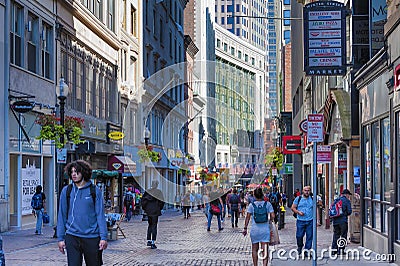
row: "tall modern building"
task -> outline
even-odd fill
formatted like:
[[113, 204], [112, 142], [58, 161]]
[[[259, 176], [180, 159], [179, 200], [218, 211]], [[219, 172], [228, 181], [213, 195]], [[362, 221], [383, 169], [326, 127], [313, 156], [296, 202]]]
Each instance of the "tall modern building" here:
[[264, 18], [267, 10], [266, 0], [255, 0], [251, 1], [247, 0], [231, 0], [231, 1], [215, 0], [215, 22], [235, 35], [253, 45], [259, 49], [264, 50], [267, 42], [267, 23]]
[[221, 169], [230, 169], [230, 178], [221, 175], [221, 181], [231, 185], [237, 177], [244, 177], [250, 179], [258, 168], [258, 162], [262, 161], [262, 136], [264, 116], [264, 83], [265, 79], [264, 62], [264, 51], [239, 38], [227, 30], [216, 24], [216, 66], [215, 70], [216, 76], [216, 131], [217, 140], [216, 153], [216, 159], [217, 167]]

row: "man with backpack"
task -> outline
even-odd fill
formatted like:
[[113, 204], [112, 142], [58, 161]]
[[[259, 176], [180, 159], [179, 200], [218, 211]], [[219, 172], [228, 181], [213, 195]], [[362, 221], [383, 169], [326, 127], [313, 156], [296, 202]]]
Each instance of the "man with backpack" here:
[[231, 212], [231, 218], [232, 228], [237, 227], [238, 227], [239, 206], [240, 202], [240, 198], [238, 194], [237, 193], [237, 189], [235, 188], [233, 188], [232, 192], [229, 196], [228, 204]]
[[124, 199], [124, 203], [126, 216], [126, 220], [129, 222], [131, 219], [134, 208], [135, 202], [135, 196], [132, 192], [132, 187], [129, 187]]
[[268, 198], [269, 200], [269, 201], [273, 207], [275, 215], [274, 221], [275, 223], [279, 220], [278, 219], [280, 208], [279, 209], [280, 205], [281, 197], [279, 193], [278, 194], [276, 187], [275, 189], [274, 187], [273, 192], [270, 193]]
[[311, 195], [310, 197], [311, 187], [306, 185], [303, 189], [303, 195], [296, 197], [292, 205], [291, 210], [297, 215], [296, 228], [296, 237], [298, 250], [298, 254], [301, 254], [303, 247], [303, 240], [305, 234], [306, 236], [306, 242], [304, 246], [305, 250], [310, 250], [312, 246], [313, 234], [313, 200]]
[[36, 191], [31, 200], [31, 207], [33, 208], [32, 212], [36, 218], [37, 219], [36, 224], [36, 229], [35, 233], [36, 235], [40, 235], [42, 234], [41, 229], [42, 229], [43, 215], [45, 211], [45, 203], [46, 197], [44, 193], [42, 191], [42, 187], [43, 186], [39, 185], [36, 187]]
[[350, 199], [350, 195], [353, 195], [348, 189], [344, 189], [341, 194], [339, 198], [335, 200], [329, 210], [329, 215], [332, 220], [334, 231], [332, 245], [332, 254], [334, 255], [338, 253], [343, 254], [346, 245], [341, 245], [338, 250], [338, 238], [344, 238], [347, 244], [348, 220], [348, 216], [351, 215], [352, 211]]
[[107, 229], [104, 212], [103, 198], [101, 190], [90, 181], [92, 174], [92, 170], [90, 164], [82, 160], [78, 160], [68, 164], [64, 170], [72, 181], [72, 184], [64, 187], [61, 193], [59, 207], [57, 226], [58, 247], [60, 252], [64, 254], [67, 249], [67, 255], [68, 265], [78, 266], [82, 265], [83, 257], [87, 266], [95, 266], [102, 265], [102, 253], [107, 247]]

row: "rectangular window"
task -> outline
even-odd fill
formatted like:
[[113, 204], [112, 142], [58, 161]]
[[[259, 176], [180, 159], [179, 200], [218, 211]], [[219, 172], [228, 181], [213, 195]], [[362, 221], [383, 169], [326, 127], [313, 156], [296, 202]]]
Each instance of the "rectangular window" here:
[[233, 5], [228, 5], [227, 8], [227, 12], [234, 12], [234, 10]]
[[[290, 10], [284, 10], [284, 18], [289, 18], [291, 17]], [[290, 19], [284, 19], [284, 26], [290, 26]]]
[[235, 48], [233, 47], [231, 47], [231, 55], [233, 55], [234, 57], [235, 53]]
[[[113, 31], [115, 30], [115, 21], [114, 23], [115, 17], [115, 0], [108, 0], [107, 18], [107, 25], [110, 30]], [[125, 12], [123, 15], [124, 21], [125, 19]], [[125, 11], [125, 6], [124, 8], [124, 13]]]
[[83, 89], [82, 89], [84, 85], [83, 82], [84, 82], [83, 75], [83, 71], [84, 65], [82, 61], [77, 61], [76, 68], [76, 108], [74, 108], [78, 111], [83, 111], [83, 97], [84, 97], [83, 93]]
[[28, 14], [27, 35], [27, 58], [28, 62], [27, 67], [28, 70], [35, 73], [38, 73], [38, 54], [39, 32], [39, 20], [37, 16], [29, 12]]
[[23, 45], [24, 25], [23, 12], [23, 8], [14, 2], [11, 9], [10, 37], [10, 62], [18, 66], [22, 66]]
[[373, 188], [372, 186], [373, 199], [380, 200], [381, 200], [381, 156], [380, 135], [380, 126], [379, 122], [376, 122], [372, 124], [372, 139], [372, 157], [373, 163], [372, 161]]
[[94, 8], [93, 13], [99, 20], [102, 20], [103, 19], [102, 14], [102, 4], [103, 6], [102, 0], [95, 0], [94, 4]]
[[75, 77], [75, 58], [70, 54], [68, 54], [67, 57], [68, 62], [67, 63], [67, 74], [65, 77], [66, 83], [68, 84], [69, 88], [69, 94], [72, 96], [67, 98], [67, 104], [73, 109], [75, 109], [76, 108], [75, 103], [76, 96]]
[[163, 47], [164, 38], [163, 34], [164, 35], [163, 25], [163, 21], [164, 20], [160, 19], [159, 27], [160, 27], [159, 37], [160, 39], [160, 43]]
[[131, 7], [131, 24], [130, 31], [131, 29], [131, 34], [136, 37], [137, 35], [137, 15], [136, 10], [132, 5]]
[[41, 73], [42, 76], [48, 79], [52, 79], [53, 51], [53, 31], [52, 27], [48, 24], [44, 22], [43, 21], [42, 28], [42, 36], [41, 34], [42, 41], [41, 62], [42, 66]]
[[238, 51], [238, 58], [241, 59], [242, 57], [242, 52], [240, 51]]
[[225, 11], [225, 6], [223, 5], [221, 5], [221, 12], [224, 13]]
[[217, 39], [217, 47], [219, 48], [221, 44], [221, 43], [220, 39]]
[[122, 24], [122, 28], [125, 30], [127, 30], [127, 5], [126, 0], [122, 0], [123, 11]]
[[383, 200], [387, 202], [391, 202], [390, 194], [395, 191], [394, 190], [393, 178], [391, 174], [391, 151], [390, 132], [390, 128], [389, 117], [388, 117], [382, 120], [382, 141], [383, 155], [382, 160], [383, 160], [382, 164], [383, 168], [382, 175], [383, 173], [383, 178], [382, 182], [383, 186]]
[[290, 0], [284, 0], [284, 5], [290, 5]]
[[221, 24], [224, 25], [225, 23], [225, 17], [221, 17]]
[[146, 0], [145, 7], [145, 13], [146, 11], [145, 16], [145, 25], [148, 26], [149, 26], [149, 0]]
[[157, 36], [156, 29], [156, 10], [153, 10], [153, 18], [152, 27], [152, 31], [154, 36]]

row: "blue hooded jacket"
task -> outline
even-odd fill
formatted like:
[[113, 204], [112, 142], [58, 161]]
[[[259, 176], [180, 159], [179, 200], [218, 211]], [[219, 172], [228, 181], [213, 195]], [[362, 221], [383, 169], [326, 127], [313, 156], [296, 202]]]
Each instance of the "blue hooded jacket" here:
[[90, 193], [90, 187], [92, 183], [89, 181], [83, 187], [79, 188], [74, 184], [70, 195], [70, 203], [69, 207], [68, 220], [67, 219], [67, 198], [66, 193], [68, 185], [64, 187], [61, 193], [58, 217], [57, 226], [57, 236], [59, 241], [64, 241], [65, 235], [66, 234], [84, 238], [95, 238], [100, 236], [101, 240], [107, 240], [107, 228], [105, 218], [102, 191], [96, 187], [96, 202], [94, 207], [92, 195]]

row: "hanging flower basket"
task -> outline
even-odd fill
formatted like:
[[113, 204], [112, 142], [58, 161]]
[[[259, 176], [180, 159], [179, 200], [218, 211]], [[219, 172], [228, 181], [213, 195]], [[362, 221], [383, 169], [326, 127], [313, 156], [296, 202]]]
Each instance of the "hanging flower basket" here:
[[[84, 121], [82, 118], [67, 116], [64, 120], [64, 126], [60, 126], [60, 119], [54, 115], [43, 114], [38, 116], [35, 122], [41, 126], [40, 134], [36, 139], [45, 140], [53, 140], [57, 148], [61, 148], [69, 141], [75, 144], [79, 144], [84, 142], [80, 137], [83, 133]], [[64, 135], [64, 142], [62, 143], [59, 138]]]
[[139, 149], [137, 153], [139, 157], [139, 160], [141, 163], [150, 161], [155, 162], [159, 162], [161, 159], [161, 153], [154, 151], [149, 146], [148, 148], [144, 147], [140, 149]]
[[266, 154], [265, 159], [265, 165], [268, 166], [275, 166], [278, 170], [282, 169], [283, 164], [284, 160], [284, 156], [281, 149], [278, 147], [274, 148], [273, 148]]

